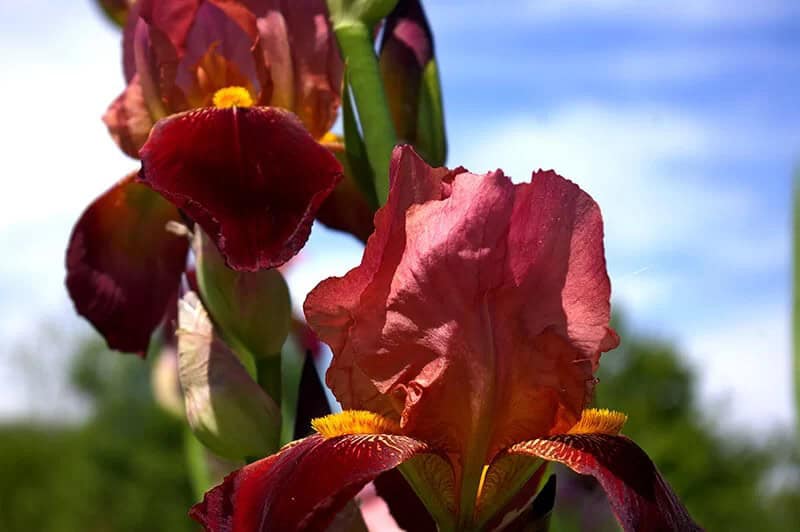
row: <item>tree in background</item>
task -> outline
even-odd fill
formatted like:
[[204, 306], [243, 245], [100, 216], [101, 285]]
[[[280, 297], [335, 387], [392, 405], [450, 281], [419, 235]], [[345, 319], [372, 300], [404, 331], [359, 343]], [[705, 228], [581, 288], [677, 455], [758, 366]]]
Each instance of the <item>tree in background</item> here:
[[[73, 359], [72, 384], [92, 400], [94, 413], [83, 425], [69, 428], [16, 424], [0, 428], [0, 497], [5, 511], [0, 512], [0, 530], [11, 532], [35, 530], [44, 532], [160, 530], [169, 531], [196, 530], [185, 511], [194, 502], [187, 479], [181, 424], [155, 406], [150, 390], [150, 367], [131, 357], [107, 356], [99, 340], [87, 341]], [[696, 391], [696, 377], [670, 343], [629, 333], [623, 324], [616, 324], [624, 344], [605, 358], [597, 391], [597, 403], [631, 414], [625, 432], [641, 443], [697, 519], [709, 530], [793, 531], [800, 520], [800, 474], [789, 444], [777, 440], [760, 447], [739, 435], [723, 434], [700, 412]], [[558, 469], [559, 490], [552, 530], [565, 532], [573, 530], [600, 531], [617, 530], [603, 495], [592, 479]]]
[[[622, 345], [615, 351], [606, 355], [598, 375], [600, 382], [596, 389], [596, 404], [624, 412], [630, 416], [624, 431], [645, 449], [692, 514], [708, 531], [729, 530], [792, 531], [800, 522], [800, 466], [790, 440], [785, 441], [777, 434], [765, 445], [757, 445], [742, 434], [722, 432], [717, 424], [709, 421], [713, 413], [701, 412], [697, 395], [697, 377], [670, 342], [631, 334], [622, 322], [614, 325], [622, 338]], [[559, 470], [559, 495], [553, 529], [558, 530], [617, 530], [602, 492], [591, 477], [580, 477], [566, 470]], [[607, 518], [598, 518], [598, 514], [605, 514]], [[577, 506], [585, 511], [575, 512]]]
[[44, 532], [102, 532], [144, 530], [177, 532], [197, 529], [185, 514], [193, 502], [186, 472], [182, 425], [157, 407], [150, 392], [149, 365], [131, 357], [109, 356], [99, 338], [85, 342], [74, 358], [72, 380], [75, 388], [87, 395], [93, 405], [93, 413], [82, 425], [73, 427], [14, 424], [0, 428], [0, 498], [4, 510], [0, 514], [0, 530], [10, 532], [35, 531]]

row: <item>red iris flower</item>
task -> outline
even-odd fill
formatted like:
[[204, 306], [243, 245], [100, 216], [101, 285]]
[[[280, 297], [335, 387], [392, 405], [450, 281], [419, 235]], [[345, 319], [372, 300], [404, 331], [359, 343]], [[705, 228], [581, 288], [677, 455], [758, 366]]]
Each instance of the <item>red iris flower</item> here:
[[91, 321], [113, 349], [142, 353], [176, 293], [188, 249], [184, 239], [164, 230], [166, 221], [181, 221], [180, 209], [213, 238], [231, 268], [250, 271], [282, 264], [304, 246], [317, 210], [342, 178], [342, 168], [332, 153], [320, 143], [334, 121], [338, 107], [342, 65], [329, 29], [324, 1], [285, 2], [268, 0], [139, 0], [129, 13], [123, 39], [126, 89], [103, 116], [114, 139], [127, 154], [143, 159], [138, 181], [131, 177], [114, 186], [87, 209], [76, 225], [67, 252], [67, 286], [78, 312]]
[[615, 514], [625, 530], [699, 530], [643, 450], [619, 432], [626, 418], [620, 413], [589, 409], [600, 354], [617, 346], [618, 337], [610, 327], [610, 286], [604, 260], [602, 218], [597, 204], [577, 186], [551, 171], [537, 171], [529, 183], [513, 184], [500, 170], [484, 175], [427, 166], [408, 146], [394, 152], [389, 200], [376, 216], [376, 229], [367, 244], [361, 264], [343, 277], [325, 280], [306, 298], [305, 311], [310, 325], [335, 353], [326, 380], [346, 411], [315, 420], [316, 433], [234, 473], [193, 508], [190, 514], [210, 531], [321, 530], [364, 485], [389, 469], [398, 467], [443, 530], [496, 530], [508, 524], [536, 493], [544, 461], [561, 462], [577, 472], [595, 476], [606, 491]]

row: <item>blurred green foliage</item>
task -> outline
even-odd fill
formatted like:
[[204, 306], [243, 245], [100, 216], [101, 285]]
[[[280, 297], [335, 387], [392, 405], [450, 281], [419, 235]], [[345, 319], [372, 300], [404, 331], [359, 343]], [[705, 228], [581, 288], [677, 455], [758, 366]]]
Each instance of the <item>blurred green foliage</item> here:
[[[622, 323], [615, 323], [622, 340], [620, 348], [603, 356], [595, 400], [596, 406], [625, 412], [630, 417], [623, 432], [645, 449], [697, 521], [709, 531], [796, 531], [800, 521], [800, 465], [789, 433], [783, 439], [777, 434], [763, 435], [758, 445], [749, 438], [720, 427], [725, 415], [737, 405], [728, 405], [718, 412], [701, 412], [698, 404], [696, 375], [670, 343], [631, 334]], [[572, 530], [616, 530], [601, 491], [594, 481], [559, 468], [561, 505], [557, 502], [554, 530], [565, 532]], [[598, 518], [598, 505], [607, 518]], [[582, 515], [582, 508], [591, 511], [594, 515]]]
[[183, 450], [183, 433], [180, 423], [161, 411], [152, 400], [149, 389], [149, 364], [135, 357], [108, 353], [99, 341], [89, 341], [75, 358], [73, 380], [76, 387], [90, 398], [94, 406], [92, 416], [78, 427], [40, 426], [17, 424], [0, 427], [0, 528], [4, 532], [33, 531], [42, 532], [181, 531], [198, 530], [185, 514], [193, 502], [187, 478]]
[[[183, 452], [183, 431], [180, 423], [162, 412], [153, 402], [150, 391], [150, 362], [107, 352], [98, 341], [88, 341], [74, 359], [72, 378], [75, 387], [93, 401], [93, 414], [80, 426], [41, 426], [19, 424], [0, 427], [0, 530], [6, 532], [29, 531], [53, 532], [102, 531], [184, 531], [197, 530], [185, 514], [193, 502]], [[624, 345], [603, 357], [595, 404], [629, 413], [625, 431], [647, 451], [695, 517], [708, 531], [794, 531], [800, 520], [800, 465], [790, 440], [782, 441], [773, 435], [757, 445], [740, 435], [722, 432], [712, 414], [699, 412], [695, 375], [669, 343], [636, 336], [617, 323]], [[552, 530], [559, 532], [617, 530], [603, 495], [593, 480], [558, 468], [559, 491]]]

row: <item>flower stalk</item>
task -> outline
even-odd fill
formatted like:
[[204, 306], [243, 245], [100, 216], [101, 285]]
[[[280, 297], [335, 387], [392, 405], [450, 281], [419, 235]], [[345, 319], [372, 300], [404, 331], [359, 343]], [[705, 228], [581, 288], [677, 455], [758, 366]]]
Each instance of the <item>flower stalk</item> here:
[[800, 169], [795, 174], [793, 185], [793, 271], [792, 278], [793, 292], [792, 315], [792, 327], [794, 375], [795, 411], [798, 434], [798, 445], [800, 445]]
[[[374, 48], [371, 29], [364, 21], [343, 16], [339, 21], [333, 14], [333, 29], [343, 55], [350, 89], [360, 123], [366, 148], [368, 160], [373, 171], [378, 202], [381, 206], [387, 201], [389, 187], [388, 174], [392, 151], [397, 141], [397, 137], [391, 116]], [[336, 0], [328, 0], [329, 7]], [[332, 14], [336, 11], [331, 7]]]

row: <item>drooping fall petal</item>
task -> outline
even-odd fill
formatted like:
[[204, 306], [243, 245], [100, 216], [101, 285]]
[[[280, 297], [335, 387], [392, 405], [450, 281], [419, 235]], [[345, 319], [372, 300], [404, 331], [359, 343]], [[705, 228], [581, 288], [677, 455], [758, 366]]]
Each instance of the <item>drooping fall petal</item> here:
[[207, 493], [203, 501], [192, 508], [190, 516], [211, 532], [280, 532], [324, 530], [334, 517], [363, 486], [383, 472], [395, 467], [417, 454], [429, 451], [424, 443], [405, 436], [385, 434], [363, 434], [339, 436], [327, 439], [317, 434], [288, 445], [276, 454], [247, 466], [229, 475], [224, 482]]
[[206, 108], [172, 116], [157, 123], [141, 152], [142, 164], [141, 179], [192, 217], [215, 242], [230, 268], [249, 271], [278, 266], [297, 253], [308, 237], [316, 211], [342, 177], [342, 170], [335, 157], [313, 139], [293, 114], [279, 109], [259, 107], [247, 108], [232, 107], [226, 109]]
[[625, 531], [650, 531], [655, 532], [684, 531], [698, 531], [702, 530], [693, 520], [645, 452], [626, 436], [603, 434], [568, 434], [518, 443], [508, 449], [508, 453], [540, 457], [546, 460], [560, 462], [581, 474], [594, 476], [605, 490], [613, 511]]
[[367, 244], [361, 265], [343, 277], [325, 280], [308, 297], [305, 307], [309, 324], [335, 351], [327, 382], [345, 408], [365, 408], [400, 421], [404, 432], [456, 454], [468, 454], [481, 464], [489, 463], [497, 451], [514, 442], [568, 430], [579, 418], [594, 385], [592, 375], [601, 352], [616, 346], [616, 336], [608, 327], [610, 290], [603, 253], [601, 213], [587, 193], [552, 172], [535, 172], [531, 183], [515, 185], [499, 171], [481, 176], [458, 170], [430, 169], [409, 147], [396, 148], [390, 173], [392, 181], [388, 204], [376, 214], [376, 231]]
[[78, 313], [87, 318], [104, 337], [110, 348], [143, 355], [147, 349], [151, 335], [164, 316], [169, 303], [175, 299], [188, 250], [188, 240], [165, 230], [167, 222], [181, 219], [177, 209], [151, 190], [135, 181], [132, 175], [117, 183], [88, 207], [74, 227], [66, 255], [66, 285]]

